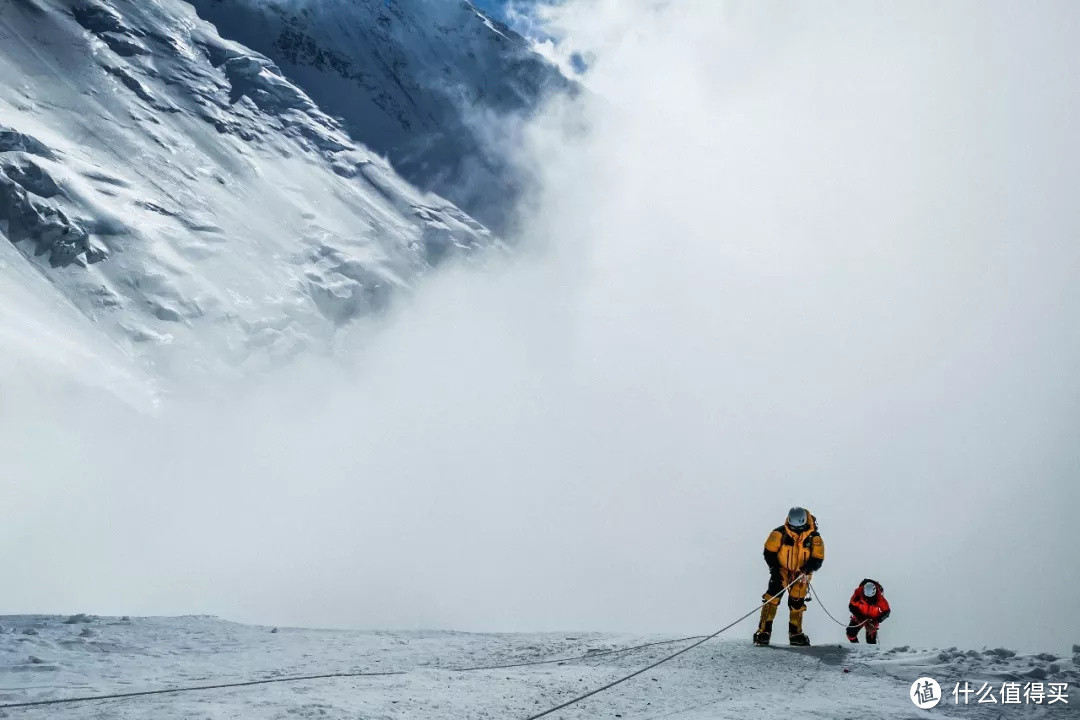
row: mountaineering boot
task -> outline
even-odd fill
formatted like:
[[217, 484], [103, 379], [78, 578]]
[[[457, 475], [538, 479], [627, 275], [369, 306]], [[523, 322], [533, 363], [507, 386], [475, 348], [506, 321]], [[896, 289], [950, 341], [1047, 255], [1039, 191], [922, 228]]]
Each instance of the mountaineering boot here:
[[789, 623], [789, 644], [793, 646], [809, 646], [810, 642], [808, 636], [802, 632], [800, 627], [794, 623]]
[[856, 616], [852, 615], [849, 623], [845, 630], [845, 634], [850, 643], [859, 643], [858, 636], [859, 630], [861, 626]]
[[769, 646], [771, 638], [772, 621], [763, 621], [759, 628], [753, 635], [753, 641], [756, 646]]
[[754, 644], [760, 646], [768, 646], [770, 642], [773, 623], [779, 604], [779, 596], [773, 596], [767, 592], [761, 597], [765, 602], [761, 610], [758, 628], [753, 637]]
[[878, 625], [872, 622], [867, 624], [866, 629], [866, 644], [878, 644]]
[[789, 641], [790, 645], [807, 646], [810, 644], [808, 637], [804, 633], [802, 628], [803, 618], [806, 608], [805, 602], [801, 599], [789, 597]]

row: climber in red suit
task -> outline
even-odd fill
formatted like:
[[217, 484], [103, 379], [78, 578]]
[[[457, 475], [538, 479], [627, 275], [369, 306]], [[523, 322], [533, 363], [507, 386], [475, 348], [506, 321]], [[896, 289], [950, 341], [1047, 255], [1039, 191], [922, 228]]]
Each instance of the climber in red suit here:
[[858, 633], [860, 628], [865, 628], [865, 635], [867, 644], [876, 644], [879, 625], [891, 614], [890, 606], [883, 593], [883, 588], [881, 584], [874, 580], [868, 578], [863, 580], [855, 590], [849, 602], [851, 617], [846, 633], [848, 640], [853, 643], [858, 643]]

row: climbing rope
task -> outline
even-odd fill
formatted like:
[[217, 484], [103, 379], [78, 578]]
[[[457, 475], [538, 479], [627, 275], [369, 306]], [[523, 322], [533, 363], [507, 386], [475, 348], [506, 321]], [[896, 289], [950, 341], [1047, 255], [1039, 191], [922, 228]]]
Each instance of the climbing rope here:
[[774, 595], [767, 598], [761, 603], [737, 619], [722, 628], [671, 654], [642, 668], [595, 689], [575, 697], [558, 705], [528, 717], [524, 720], [536, 720], [577, 703], [607, 690], [659, 666], [713, 639], [757, 612], [768, 603], [777, 598], [805, 576], [801, 574]]
[[[799, 575], [775, 594], [767, 597], [758, 605], [727, 625], [706, 636], [690, 636], [671, 640], [657, 641], [628, 647], [589, 653], [584, 655], [513, 663], [447, 669], [451, 672], [463, 672], [502, 669], [568, 662], [605, 656], [658, 646], [693, 640], [693, 643], [629, 674], [525, 719], [536, 720], [601, 693], [657, 667], [715, 638], [757, 612], [768, 603], [781, 596], [805, 576]], [[184, 686], [132, 692], [50, 699], [0, 705], [0, 710], [89, 702], [242, 687], [280, 683], [342, 678], [391, 676], [405, 675], [406, 671], [381, 671], [377, 672], [343, 672], [281, 677], [193, 686]], [[833, 621], [846, 627], [845, 623], [837, 620], [822, 603], [822, 608]], [[816, 598], [816, 589], [807, 583]]]
[[300, 676], [294, 676], [207, 685], [179, 687], [133, 692], [102, 695], [61, 698], [0, 705], [0, 710], [75, 703], [178, 693], [278, 683], [340, 678], [405, 675], [405, 671], [386, 671], [384, 672], [345, 672]]
[[[229, 683], [180, 687], [104, 695], [71, 697], [0, 705], [0, 710], [9, 709], [125, 698], [231, 688], [274, 683], [340, 678], [376, 676], [403, 675], [405, 671], [385, 672], [331, 673], [315, 675], [294, 676]], [[448, 672], [462, 672], [501, 669], [567, 662], [624, 653], [645, 648], [697, 639], [704, 636], [692, 636], [669, 640], [652, 642], [628, 647], [596, 652], [591, 652], [584, 655], [506, 664], [457, 668], [448, 668]]]
[[507, 664], [454, 668], [448, 668], [449, 672], [462, 672], [503, 669], [549, 664], [554, 664], [588, 659], [637, 650], [655, 646], [670, 644], [699, 639], [706, 636], [697, 635], [668, 640], [652, 642], [628, 647], [602, 651], [593, 651], [579, 656], [565, 657], [532, 661], [526, 661]]
[[[315, 675], [291, 676], [286, 677], [193, 686], [188, 686], [124, 693], [90, 696], [71, 697], [0, 705], [0, 710], [106, 700], [231, 688], [276, 683], [339, 678], [400, 675], [405, 675], [406, 671], [380, 672], [330, 673]], [[567, 662], [611, 655], [662, 645], [698, 639], [705, 636], [692, 636], [669, 640], [652, 642], [623, 648], [588, 653], [584, 655], [497, 665], [493, 665], [446, 669], [450, 672], [463, 672], [501, 669]]]
[[[827, 609], [821, 601], [820, 598], [812, 584], [813, 583], [808, 583], [814, 598], [817, 600], [818, 604], [821, 608], [828, 616], [831, 619], [837, 624], [846, 628], [849, 627], [849, 624], [836, 619]], [[860, 628], [871, 620], [867, 618], [853, 627]]]

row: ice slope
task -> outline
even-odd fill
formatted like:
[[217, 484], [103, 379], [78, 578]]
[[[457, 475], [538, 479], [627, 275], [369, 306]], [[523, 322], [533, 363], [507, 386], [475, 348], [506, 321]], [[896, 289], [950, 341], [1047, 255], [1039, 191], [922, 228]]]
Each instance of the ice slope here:
[[325, 2], [321, 0], [192, 0], [201, 16], [214, 22], [222, 34], [268, 55], [327, 112], [342, 117], [354, 136], [378, 152], [385, 154], [408, 181], [441, 194], [497, 230], [504, 229], [521, 181], [509, 156], [515, 145], [514, 124], [506, 118], [531, 114], [550, 92], [574, 91], [575, 85], [535, 51], [525, 38], [464, 0], [401, 0], [362, 2]]
[[[487, 635], [444, 632], [370, 632], [254, 627], [204, 617], [119, 619], [74, 617], [0, 616], [0, 704], [66, 696], [128, 692], [189, 684], [209, 684], [271, 677], [347, 671], [407, 671], [403, 675], [290, 683], [9, 711], [6, 717], [49, 718], [107, 717], [124, 719], [243, 718], [406, 719], [523, 718], [641, 667], [671, 651], [667, 645], [554, 665], [456, 673], [448, 668], [580, 655], [641, 643], [654, 637], [598, 634]], [[688, 719], [825, 718], [1000, 717], [1000, 706], [951, 706], [946, 702], [930, 713], [916, 709], [907, 696], [912, 681], [925, 673], [946, 683], [1038, 678], [1050, 682], [1068, 682], [1075, 693], [1077, 659], [1013, 655], [1001, 650], [968, 653], [830, 646], [802, 649], [753, 647], [745, 637], [707, 644], [645, 674], [552, 716], [564, 718]], [[1025, 706], [1025, 718], [1076, 718], [1074, 697], [1069, 705]]]
[[[78, 351], [49, 345], [41, 332], [61, 333], [70, 347], [78, 336], [106, 335], [86, 352], [116, 367], [150, 367], [155, 377], [210, 373], [280, 358], [329, 339], [338, 325], [384, 307], [389, 298], [448, 257], [497, 244], [489, 230], [447, 201], [414, 188], [377, 155], [358, 144], [267, 58], [221, 36], [182, 0], [6, 0], [0, 4], [0, 226], [3, 299], [23, 298], [3, 311], [23, 324], [4, 323], [4, 362], [30, 362], [37, 346], [67, 363], [83, 363]], [[32, 319], [38, 305], [62, 316], [73, 332]]]

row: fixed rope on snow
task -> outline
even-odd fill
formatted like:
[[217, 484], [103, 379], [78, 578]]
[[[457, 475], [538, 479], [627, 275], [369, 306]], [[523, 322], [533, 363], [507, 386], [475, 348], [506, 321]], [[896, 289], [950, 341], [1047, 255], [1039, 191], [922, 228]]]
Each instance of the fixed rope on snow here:
[[[588, 698], [594, 696], [653, 669], [715, 638], [757, 612], [776, 596], [772, 596], [727, 625], [706, 636], [691, 636], [670, 640], [658, 641], [617, 649], [588, 653], [584, 655], [504, 664], [446, 669], [450, 672], [463, 672], [502, 669], [568, 662], [598, 657], [691, 640], [695, 642], [633, 672], [546, 710], [530, 716], [524, 720], [537, 720]], [[187, 686], [132, 692], [50, 699], [0, 705], [0, 710], [150, 696], [242, 687], [279, 683], [341, 678], [392, 676], [405, 675], [407, 671], [380, 671], [376, 672], [343, 672], [273, 678], [193, 686]], [[775, 595], [781, 595], [804, 577], [801, 573]], [[823, 611], [837, 624], [848, 627], [832, 615], [818, 599]], [[811, 590], [817, 598], [816, 590], [810, 585]]]
[[596, 651], [577, 656], [531, 661], [525, 661], [507, 664], [468, 667], [460, 668], [448, 668], [449, 672], [461, 672], [504, 669], [567, 662], [605, 656], [613, 654], [622, 653], [655, 646], [670, 644], [699, 639], [706, 636], [697, 635], [669, 640], [652, 642], [629, 647], [602, 651]]
[[[284, 677], [193, 686], [185, 686], [142, 691], [50, 699], [0, 705], [0, 710], [107, 700], [232, 688], [277, 683], [341, 678], [404, 675], [406, 671], [385, 671], [383, 672], [344, 672]], [[623, 653], [650, 647], [698, 639], [704, 636], [692, 636], [669, 640], [652, 642], [634, 646], [590, 653], [584, 655], [506, 664], [446, 669], [450, 672], [463, 672], [500, 669], [566, 662]]]
[[136, 697], [190, 692], [278, 683], [339, 678], [405, 675], [405, 671], [385, 671], [383, 672], [345, 672], [300, 676], [295, 676], [196, 686], [189, 686], [91, 696], [71, 697], [0, 705], [0, 710], [75, 703], [103, 700], [132, 698]]
[[[772, 598], [768, 598], [758, 605], [734, 621], [707, 636], [659, 660], [629, 674], [539, 713], [530, 716], [524, 720], [536, 720], [598, 694], [661, 665], [713, 639], [759, 611]], [[787, 590], [805, 576], [801, 574], [786, 585], [778, 595]]]

